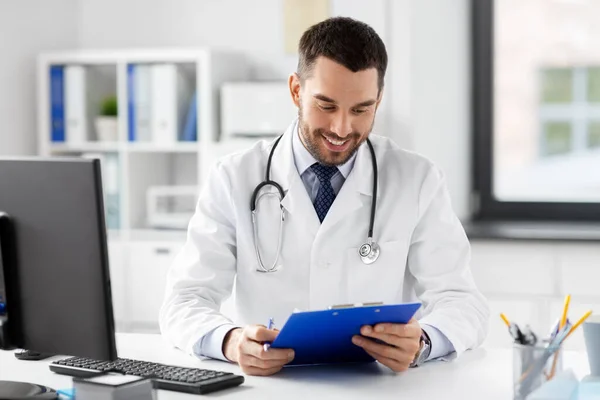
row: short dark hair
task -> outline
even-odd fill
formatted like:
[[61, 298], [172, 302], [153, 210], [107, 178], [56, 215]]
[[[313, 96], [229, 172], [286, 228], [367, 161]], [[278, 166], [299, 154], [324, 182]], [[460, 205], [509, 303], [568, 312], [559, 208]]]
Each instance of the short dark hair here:
[[356, 72], [371, 68], [376, 68], [378, 73], [378, 88], [380, 92], [384, 85], [384, 78], [388, 61], [388, 57], [384, 43], [374, 29], [365, 23], [346, 17], [333, 17], [313, 25], [304, 32], [299, 42], [299, 56], [297, 73], [302, 80], [309, 76], [318, 56], [324, 56], [344, 66], [350, 70]]

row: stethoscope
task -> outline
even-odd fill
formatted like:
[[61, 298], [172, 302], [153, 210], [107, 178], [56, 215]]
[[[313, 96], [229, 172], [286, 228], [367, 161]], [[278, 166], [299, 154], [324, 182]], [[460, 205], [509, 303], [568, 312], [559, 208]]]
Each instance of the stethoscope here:
[[[251, 215], [253, 227], [254, 243], [258, 264], [257, 271], [266, 273], [275, 272], [278, 268], [277, 263], [281, 253], [283, 226], [285, 218], [284, 208], [281, 202], [284, 196], [283, 188], [276, 182], [270, 179], [270, 173], [273, 154], [283, 135], [276, 139], [269, 155], [266, 170], [265, 180], [258, 185], [253, 192], [251, 199]], [[278, 197], [280, 204], [280, 223], [276, 256], [274, 261], [269, 268], [265, 266], [261, 256], [258, 244], [258, 231], [256, 218], [257, 210], [257, 204], [263, 196], [269, 196], [269, 195]], [[368, 265], [372, 264], [379, 258], [380, 252], [380, 248], [373, 239], [373, 231], [375, 218], [377, 189], [378, 171], [375, 153], [372, 145], [369, 139], [366, 140], [371, 154], [373, 173], [373, 194], [370, 215], [370, 220], [367, 241], [361, 245], [358, 251], [360, 257], [363, 263]], [[260, 191], [267, 186], [271, 186], [277, 189], [277, 192], [266, 192], [260, 195]]]

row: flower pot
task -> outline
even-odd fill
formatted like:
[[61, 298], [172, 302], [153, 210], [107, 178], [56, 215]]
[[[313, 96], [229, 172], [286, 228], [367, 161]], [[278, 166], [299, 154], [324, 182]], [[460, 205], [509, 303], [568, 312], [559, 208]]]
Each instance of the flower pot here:
[[95, 125], [97, 137], [98, 141], [105, 142], [116, 142], [118, 139], [118, 122], [116, 117], [100, 116], [95, 119]]

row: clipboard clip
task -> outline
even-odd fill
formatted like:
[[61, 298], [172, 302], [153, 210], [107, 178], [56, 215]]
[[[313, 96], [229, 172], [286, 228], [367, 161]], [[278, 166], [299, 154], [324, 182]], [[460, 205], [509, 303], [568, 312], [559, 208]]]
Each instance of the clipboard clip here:
[[328, 309], [331, 310], [349, 308], [364, 307], [375, 306], [379, 306], [385, 304], [382, 302], [368, 302], [364, 303], [352, 303], [335, 305], [329, 306]]

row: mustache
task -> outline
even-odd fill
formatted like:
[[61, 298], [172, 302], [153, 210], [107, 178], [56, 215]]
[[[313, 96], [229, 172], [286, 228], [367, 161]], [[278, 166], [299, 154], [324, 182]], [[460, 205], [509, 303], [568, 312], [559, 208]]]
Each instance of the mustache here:
[[319, 134], [324, 136], [332, 140], [337, 141], [342, 141], [354, 138], [360, 138], [361, 136], [362, 135], [358, 132], [353, 132], [343, 138], [341, 138], [334, 133], [329, 131], [327, 131], [321, 128], [320, 128], [313, 130], [314, 134]]

